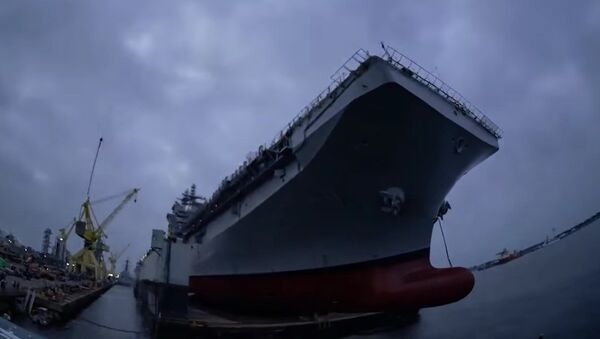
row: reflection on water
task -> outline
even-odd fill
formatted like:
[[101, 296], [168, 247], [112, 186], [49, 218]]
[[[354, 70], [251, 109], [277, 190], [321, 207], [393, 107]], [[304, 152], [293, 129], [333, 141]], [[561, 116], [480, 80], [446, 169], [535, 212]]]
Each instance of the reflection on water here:
[[[470, 296], [460, 302], [443, 307], [422, 310], [417, 317], [389, 320], [365, 331], [358, 326], [337, 331], [337, 335], [354, 331], [349, 338], [537, 338], [543, 334], [545, 338], [596, 338], [600, 332], [600, 293], [597, 288], [600, 284], [600, 249], [597, 245], [600, 241], [600, 221], [571, 236], [544, 249], [498, 267], [476, 273], [476, 285]], [[151, 338], [137, 309], [131, 288], [116, 285], [95, 302], [76, 319], [66, 324], [65, 328], [35, 331], [50, 338]], [[116, 331], [105, 326], [126, 331]]]

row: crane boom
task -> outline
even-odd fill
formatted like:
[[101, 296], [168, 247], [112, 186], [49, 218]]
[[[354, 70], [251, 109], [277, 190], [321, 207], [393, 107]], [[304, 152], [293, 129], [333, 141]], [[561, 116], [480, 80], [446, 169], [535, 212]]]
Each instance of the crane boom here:
[[87, 191], [86, 195], [89, 201], [90, 192], [93, 176], [100, 149], [101, 145], [103, 141], [103, 138], [100, 138], [99, 141], [94, 159], [92, 169], [90, 175]]
[[123, 208], [134, 196], [136, 196], [139, 191], [139, 189], [138, 188], [134, 188], [129, 192], [121, 202], [101, 223], [96, 232], [99, 236], [103, 233], [107, 226]]

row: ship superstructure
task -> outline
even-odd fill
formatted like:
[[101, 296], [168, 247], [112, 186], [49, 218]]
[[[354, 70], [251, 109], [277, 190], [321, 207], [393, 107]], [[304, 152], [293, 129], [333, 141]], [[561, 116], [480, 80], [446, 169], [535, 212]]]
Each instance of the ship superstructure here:
[[171, 236], [181, 238], [190, 230], [188, 228], [190, 224], [190, 217], [198, 210], [204, 209], [207, 200], [202, 196], [196, 195], [196, 185], [192, 184], [190, 188], [186, 190], [178, 200], [177, 199], [172, 207], [172, 212], [167, 215], [168, 227], [168, 231]]
[[181, 197], [175, 200], [171, 208], [171, 212], [166, 215], [167, 223], [167, 230], [153, 229], [152, 234], [150, 248], [136, 265], [134, 271], [135, 275], [134, 292], [136, 296], [154, 316], [173, 314], [177, 316], [185, 316], [187, 312], [188, 287], [190, 271], [190, 264], [192, 244], [183, 241], [182, 236], [189, 230], [191, 217], [200, 209], [204, 208], [206, 202], [205, 198], [196, 194], [196, 186], [193, 185], [182, 193]]

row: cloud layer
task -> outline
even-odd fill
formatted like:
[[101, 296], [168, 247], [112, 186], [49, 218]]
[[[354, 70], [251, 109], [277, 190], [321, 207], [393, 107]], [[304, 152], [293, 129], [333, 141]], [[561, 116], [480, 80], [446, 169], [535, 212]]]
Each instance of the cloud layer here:
[[[270, 139], [329, 82], [328, 77], [354, 50], [362, 47], [377, 53], [381, 39], [409, 55], [458, 89], [505, 130], [500, 152], [460, 180], [448, 198], [454, 206], [444, 225], [451, 254], [458, 263], [474, 264], [505, 248], [524, 246], [600, 210], [600, 149], [597, 137], [600, 124], [600, 71], [600, 6], [595, 2], [579, 2], [577, 7], [561, 2], [426, 2], [414, 3], [345, 1], [288, 3], [275, 1], [211, 3], [189, 2], [51, 2], [8, 1], [0, 7], [0, 228], [13, 231], [23, 242], [39, 248], [44, 227], [62, 228], [77, 212], [84, 195], [98, 137], [106, 139], [99, 160], [91, 196], [101, 197], [133, 187], [142, 187], [138, 202], [127, 207], [109, 228], [109, 243], [115, 250], [133, 242], [126, 256], [136, 259], [148, 248], [151, 228], [164, 227], [172, 201], [192, 182], [208, 196], [221, 180], [242, 162], [246, 154]], [[434, 262], [443, 264], [441, 243], [437, 229], [432, 240]], [[110, 203], [97, 207], [97, 213], [104, 216], [111, 208]], [[79, 246], [80, 239], [73, 237], [68, 246], [73, 250]]]

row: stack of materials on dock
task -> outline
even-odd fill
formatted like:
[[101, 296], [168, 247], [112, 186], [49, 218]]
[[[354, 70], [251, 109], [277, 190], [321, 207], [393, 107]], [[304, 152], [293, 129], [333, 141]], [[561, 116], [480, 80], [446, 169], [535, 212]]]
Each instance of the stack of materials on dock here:
[[[109, 271], [105, 264], [104, 253], [109, 251], [109, 247], [105, 242], [107, 227], [129, 201], [135, 201], [139, 189], [135, 188], [119, 194], [97, 200], [93, 203], [98, 203], [122, 197], [121, 201], [101, 222], [97, 222], [90, 197], [90, 192], [95, 166], [103, 139], [100, 138], [88, 184], [86, 198], [80, 208], [79, 218], [74, 218], [69, 227], [59, 230], [53, 252], [50, 253], [50, 239], [53, 231], [48, 228], [44, 231], [41, 253], [29, 247], [23, 246], [14, 236], [0, 230], [0, 295], [12, 296], [9, 302], [0, 305], [6, 314], [25, 313], [31, 316], [35, 322], [45, 325], [55, 320], [65, 320], [100, 295], [115, 283], [116, 262], [125, 249], [110, 258], [111, 267]], [[69, 255], [65, 244], [73, 231], [83, 239], [83, 247], [73, 255]], [[7, 287], [12, 292], [6, 292]]]
[[22, 245], [11, 235], [5, 236], [0, 241], [0, 313], [9, 318], [19, 315], [28, 315], [38, 324], [47, 325], [56, 320], [65, 320], [84, 307], [113, 285], [109, 279], [100, 281], [90, 280], [85, 276], [69, 271], [66, 265], [50, 255]]

